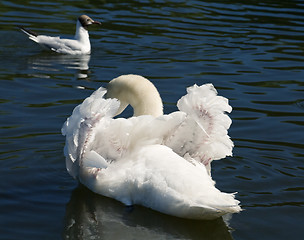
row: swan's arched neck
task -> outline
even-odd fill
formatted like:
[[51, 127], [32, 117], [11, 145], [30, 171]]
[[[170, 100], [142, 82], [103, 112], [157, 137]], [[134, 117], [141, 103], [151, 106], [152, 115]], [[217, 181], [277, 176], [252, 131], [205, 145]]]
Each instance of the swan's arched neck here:
[[123, 75], [119, 77], [114, 79], [108, 84], [106, 98], [117, 98], [120, 102], [120, 107], [116, 115], [119, 115], [129, 104], [133, 107], [134, 111], [134, 116], [145, 115], [151, 115], [156, 117], [163, 114], [163, 106], [162, 101], [158, 92], [154, 85], [147, 79], [141, 76], [137, 75], [133, 75]]

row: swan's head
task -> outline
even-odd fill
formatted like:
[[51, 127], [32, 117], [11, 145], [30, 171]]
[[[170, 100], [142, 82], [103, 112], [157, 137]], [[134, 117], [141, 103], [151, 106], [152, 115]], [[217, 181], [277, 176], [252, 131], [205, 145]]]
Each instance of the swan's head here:
[[156, 117], [163, 114], [163, 106], [162, 101], [158, 92], [154, 85], [147, 79], [141, 76], [137, 75], [129, 74], [131, 75], [123, 75], [110, 81], [108, 85], [107, 90], [106, 98], [117, 98], [120, 102], [120, 107], [116, 115], [120, 114], [129, 104], [133, 107], [134, 111], [134, 116], [145, 115], [151, 115]]

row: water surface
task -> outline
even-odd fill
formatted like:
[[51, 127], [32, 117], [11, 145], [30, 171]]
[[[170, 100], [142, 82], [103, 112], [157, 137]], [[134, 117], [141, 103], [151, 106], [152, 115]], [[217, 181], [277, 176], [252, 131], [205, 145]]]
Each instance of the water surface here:
[[[302, 230], [304, 210], [304, 143], [304, 1], [250, 1], [246, 3], [219, 1], [133, 1], [124, 4], [119, 1], [5, 1], [1, 1], [0, 29], [1, 33], [0, 44], [1, 63], [0, 70], [0, 239], [259, 239], [302, 239], [304, 235]], [[233, 111], [230, 115], [233, 121], [229, 133], [235, 144], [234, 156], [213, 163], [212, 174], [220, 190], [227, 192], [238, 192], [237, 196], [246, 210], [228, 219], [212, 221], [191, 221], [169, 217], [141, 207], [128, 209], [118, 202], [94, 194], [77, 184], [66, 172], [63, 152], [64, 140], [60, 132], [61, 126], [76, 105], [100, 86], [104, 86], [113, 78], [126, 73], [136, 73], [149, 78], [159, 90], [164, 103], [166, 114], [176, 110], [176, 102], [184, 93], [187, 86], [212, 82], [220, 94], [230, 99]], [[17, 30], [16, 25], [24, 25], [41, 34], [70, 36], [74, 34], [76, 17], [84, 13], [103, 22], [102, 28], [92, 28], [90, 32], [92, 48], [91, 56], [68, 56], [52, 54], [43, 51]]]

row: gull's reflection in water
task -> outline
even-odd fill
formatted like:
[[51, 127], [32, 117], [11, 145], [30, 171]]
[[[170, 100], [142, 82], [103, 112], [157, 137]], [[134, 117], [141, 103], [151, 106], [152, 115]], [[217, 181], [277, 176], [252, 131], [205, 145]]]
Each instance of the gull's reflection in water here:
[[91, 56], [89, 55], [66, 55], [51, 53], [45, 53], [43, 52], [39, 54], [31, 57], [28, 60], [32, 70], [35, 70], [34, 76], [44, 78], [51, 78], [53, 74], [57, 74], [59, 71], [66, 70], [63, 72], [70, 72], [75, 73], [77, 79], [89, 79], [89, 63]]
[[80, 186], [72, 192], [70, 201], [67, 205], [66, 209], [65, 224], [63, 235], [63, 239], [125, 239], [139, 239], [141, 240], [158, 239], [218, 239], [223, 240], [228, 239], [232, 239], [228, 228], [222, 218], [211, 221], [205, 221], [187, 220], [169, 216], [138, 206], [131, 209], [116, 201], [96, 194], [82, 186]]

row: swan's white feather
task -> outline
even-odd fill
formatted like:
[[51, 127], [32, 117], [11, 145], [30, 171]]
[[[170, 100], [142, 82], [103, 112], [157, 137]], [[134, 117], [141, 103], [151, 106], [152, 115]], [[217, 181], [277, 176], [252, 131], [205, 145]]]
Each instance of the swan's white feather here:
[[140, 204], [164, 213], [180, 217], [196, 219], [212, 219], [220, 216], [228, 212], [239, 212], [238, 201], [235, 200], [233, 194], [229, 194], [223, 193], [214, 187], [214, 183], [203, 165], [198, 162], [194, 165], [176, 154], [168, 147], [161, 145], [148, 145], [137, 149], [120, 159], [120, 161], [111, 163], [107, 169], [102, 169], [82, 168], [79, 177], [81, 182], [97, 193], [116, 199], [127, 205]]
[[206, 85], [199, 86], [195, 85], [187, 89], [187, 94], [180, 99], [177, 104], [179, 110], [186, 113], [187, 117], [182, 126], [174, 132], [171, 138], [167, 140], [166, 145], [171, 147], [176, 152], [183, 157], [187, 152], [193, 158], [205, 164], [210, 171], [210, 161], [220, 159], [232, 155], [233, 143], [227, 133], [228, 129], [231, 124], [231, 120], [227, 114], [233, 110], [228, 103], [228, 99], [217, 95], [217, 91], [212, 84], [204, 84]]
[[180, 217], [198, 219], [212, 219], [226, 214], [240, 211], [239, 203], [232, 194], [223, 193], [216, 188], [210, 174], [210, 164], [212, 160], [219, 159], [232, 154], [233, 143], [227, 134], [231, 121], [226, 112], [232, 111], [227, 99], [219, 96], [211, 83], [199, 87], [195, 85], [187, 89], [188, 93], [178, 101], [179, 111], [166, 115], [156, 117], [151, 115], [143, 115], [127, 119], [121, 118], [113, 118], [120, 107], [120, 101], [111, 98], [105, 99], [106, 90], [102, 88], [97, 90], [81, 104], [74, 109], [73, 114], [67, 119], [61, 131], [66, 137], [65, 155], [68, 172], [82, 183], [95, 192], [118, 200], [128, 205], [139, 204], [164, 213]]

